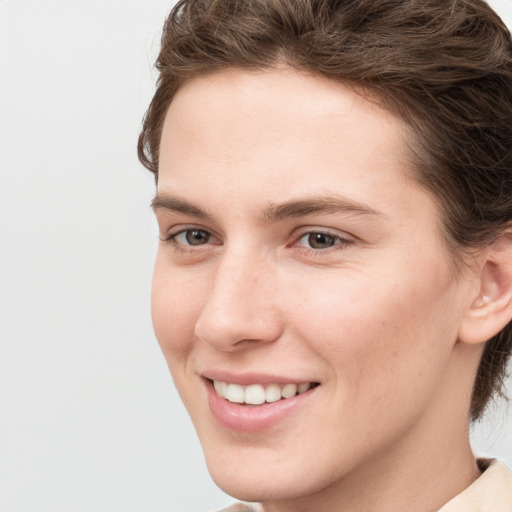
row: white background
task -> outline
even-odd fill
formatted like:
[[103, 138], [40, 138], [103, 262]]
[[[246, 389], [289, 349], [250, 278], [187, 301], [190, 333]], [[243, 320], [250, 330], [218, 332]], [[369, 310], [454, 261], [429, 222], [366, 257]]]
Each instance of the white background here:
[[[155, 76], [151, 66], [158, 48], [160, 28], [173, 1], [153, 0], [39, 0], [0, 0], [0, 512], [189, 512], [218, 509], [231, 501], [210, 482], [193, 429], [177, 396], [152, 331], [149, 306], [151, 269], [158, 235], [148, 206], [155, 188], [152, 177], [137, 161], [135, 148], [141, 120], [152, 93]], [[512, 464], [512, 418], [505, 416], [507, 405], [502, 403], [493, 419], [473, 433], [478, 454], [495, 454]], [[512, 27], [512, 0], [491, 2]]]

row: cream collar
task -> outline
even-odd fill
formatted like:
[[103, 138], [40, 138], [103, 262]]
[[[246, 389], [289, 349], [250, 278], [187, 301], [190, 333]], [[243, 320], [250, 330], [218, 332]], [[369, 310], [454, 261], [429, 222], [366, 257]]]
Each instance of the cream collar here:
[[496, 460], [487, 461], [488, 467], [477, 480], [464, 491], [444, 505], [438, 512], [512, 512], [512, 474], [504, 463]]

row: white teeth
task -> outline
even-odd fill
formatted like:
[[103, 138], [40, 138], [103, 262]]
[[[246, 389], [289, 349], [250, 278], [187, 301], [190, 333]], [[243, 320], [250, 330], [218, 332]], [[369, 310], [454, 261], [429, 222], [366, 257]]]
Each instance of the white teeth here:
[[310, 389], [312, 383], [306, 382], [298, 384], [291, 383], [281, 386], [274, 383], [265, 386], [260, 384], [253, 384], [245, 387], [237, 384], [214, 380], [213, 384], [218, 396], [225, 398], [229, 401], [235, 403], [253, 405], [260, 405], [266, 402], [269, 403], [275, 402], [281, 399], [286, 399], [303, 393]]
[[226, 396], [227, 384], [226, 382], [218, 381], [213, 381], [214, 385], [216, 391], [219, 396], [224, 397]]
[[282, 392], [283, 399], [284, 398], [290, 398], [296, 395], [297, 391], [297, 385], [295, 384], [287, 384], [283, 387]]
[[251, 385], [246, 387], [245, 392], [245, 403], [255, 405], [263, 404], [265, 401], [265, 390], [262, 385], [257, 384]]
[[281, 391], [280, 387], [276, 384], [271, 384], [267, 386], [265, 396], [265, 401], [269, 403], [277, 401], [281, 399]]
[[300, 394], [306, 391], [310, 388], [310, 384], [309, 382], [306, 382], [299, 384], [297, 390], [298, 390], [298, 394]]
[[242, 386], [235, 384], [229, 383], [231, 384], [227, 384], [227, 390], [226, 388], [225, 398], [231, 402], [238, 403], [244, 403], [244, 390]]

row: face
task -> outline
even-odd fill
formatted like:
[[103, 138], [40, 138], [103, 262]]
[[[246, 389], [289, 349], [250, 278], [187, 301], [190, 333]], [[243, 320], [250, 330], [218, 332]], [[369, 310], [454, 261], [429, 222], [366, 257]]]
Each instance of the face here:
[[448, 380], [467, 288], [457, 278], [442, 240], [439, 211], [432, 197], [414, 182], [404, 151], [404, 128], [400, 120], [336, 82], [287, 69], [264, 72], [229, 71], [192, 80], [179, 90], [168, 111], [162, 135], [158, 189], [154, 205], [161, 236], [154, 276], [152, 304], [155, 332], [181, 396], [196, 427], [212, 477], [228, 493], [245, 500], [301, 499], [336, 487], [369, 469], [424, 447], [424, 435], [451, 406]]

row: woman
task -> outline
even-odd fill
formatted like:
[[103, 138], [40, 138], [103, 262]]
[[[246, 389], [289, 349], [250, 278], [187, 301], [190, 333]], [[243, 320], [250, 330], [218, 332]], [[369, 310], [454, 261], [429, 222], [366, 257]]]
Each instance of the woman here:
[[185, 0], [178, 3], [166, 22], [157, 67], [161, 75], [138, 142], [140, 159], [155, 175], [158, 190], [153, 203], [161, 235], [153, 282], [153, 320], [156, 334], [178, 389], [197, 430], [212, 477], [222, 489], [238, 499], [259, 505], [237, 505], [232, 510], [297, 511], [511, 511], [512, 477], [504, 463], [474, 459], [469, 442], [468, 423], [481, 417], [490, 398], [500, 391], [512, 343], [512, 50], [510, 35], [497, 15], [482, 0], [375, 0], [342, 2], [334, 0]]

